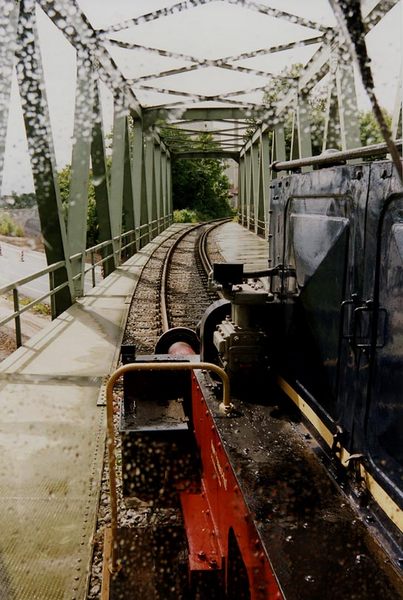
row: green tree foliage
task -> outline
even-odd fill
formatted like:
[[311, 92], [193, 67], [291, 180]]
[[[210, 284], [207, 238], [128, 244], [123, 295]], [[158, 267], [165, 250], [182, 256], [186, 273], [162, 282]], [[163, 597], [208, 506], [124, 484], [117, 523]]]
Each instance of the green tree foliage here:
[[[359, 116], [360, 130], [360, 138], [362, 146], [385, 142], [381, 132], [377, 121], [372, 111], [361, 111]], [[384, 116], [387, 124], [390, 129], [392, 120], [390, 115], [384, 109]]]
[[[280, 78], [274, 79], [272, 85], [269, 90], [265, 92], [262, 102], [267, 107], [269, 116], [275, 119], [276, 111], [276, 104], [284, 98], [291, 88], [295, 86], [303, 68], [302, 64], [298, 63], [290, 66], [283, 70]], [[326, 111], [326, 100], [327, 92], [325, 88], [320, 92], [308, 100], [308, 106], [312, 148], [313, 155], [319, 155], [322, 151], [322, 145], [324, 132]], [[359, 116], [360, 141], [363, 146], [383, 142], [384, 140], [373, 112], [369, 111], [360, 111]], [[293, 130], [293, 112], [289, 111], [284, 117], [284, 127], [286, 146], [286, 154], [289, 159], [290, 154]], [[246, 133], [247, 139], [253, 133], [257, 125], [257, 122], [250, 120], [250, 127]], [[389, 128], [391, 124], [391, 116], [385, 111], [383, 111]], [[336, 149], [341, 149], [340, 144], [335, 144]]]
[[30, 208], [36, 205], [36, 197], [35, 193], [26, 193], [18, 194], [15, 192], [13, 192], [12, 195], [14, 202], [12, 207], [17, 209], [24, 208]]
[[184, 209], [178, 210], [174, 210], [173, 214], [174, 222], [179, 223], [187, 223], [198, 222], [199, 220], [196, 211], [185, 208]]
[[20, 237], [24, 237], [24, 231], [23, 227], [14, 221], [10, 215], [6, 214], [0, 214], [0, 235]]
[[[225, 173], [225, 163], [218, 159], [209, 158], [193, 159], [182, 159], [173, 157], [172, 168], [173, 202], [174, 209], [178, 211], [189, 209], [193, 214], [189, 213], [194, 219], [194, 212], [197, 220], [201, 221], [228, 216], [232, 216], [233, 212], [229, 204], [229, 193], [230, 183]], [[180, 144], [182, 149], [200, 150], [213, 149], [218, 145], [214, 143], [211, 133], [201, 133], [196, 139], [189, 143], [183, 131], [177, 130], [174, 135], [176, 144]], [[183, 218], [177, 213], [177, 218]], [[172, 138], [172, 129], [169, 134]]]
[[[93, 183], [92, 172], [90, 175], [88, 190], [88, 200], [87, 223], [87, 247], [89, 247], [98, 244], [99, 228], [96, 210], [95, 192]], [[65, 220], [67, 224], [68, 207], [71, 175], [71, 166], [67, 164], [58, 174], [58, 179], [63, 207]]]

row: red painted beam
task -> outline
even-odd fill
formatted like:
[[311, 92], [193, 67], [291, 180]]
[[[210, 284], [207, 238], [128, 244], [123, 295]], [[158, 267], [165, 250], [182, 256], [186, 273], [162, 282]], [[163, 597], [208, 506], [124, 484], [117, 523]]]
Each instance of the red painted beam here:
[[192, 375], [192, 392], [193, 422], [196, 441], [200, 451], [202, 465], [201, 494], [181, 493], [181, 499], [190, 552], [189, 565], [191, 571], [208, 571], [225, 566], [225, 572], [229, 573], [228, 563], [229, 555], [229, 535], [233, 530], [248, 576], [251, 600], [282, 600], [282, 596], [256, 529], [215, 426], [214, 421], [195, 376]]

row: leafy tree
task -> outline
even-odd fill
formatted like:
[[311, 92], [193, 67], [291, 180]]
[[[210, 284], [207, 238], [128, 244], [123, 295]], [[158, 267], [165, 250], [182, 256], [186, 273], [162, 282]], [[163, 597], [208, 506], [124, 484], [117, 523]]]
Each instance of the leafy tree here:
[[13, 208], [19, 209], [22, 208], [30, 208], [36, 205], [36, 197], [35, 193], [26, 193], [18, 194], [15, 192], [13, 192], [12, 195], [14, 201]]
[[[271, 88], [265, 92], [262, 102], [267, 108], [269, 116], [275, 117], [276, 111], [276, 104], [284, 98], [291, 88], [296, 85], [296, 82], [303, 68], [303, 64], [297, 63], [283, 70], [281, 74], [281, 78], [274, 79]], [[308, 104], [310, 127], [312, 146], [312, 152], [314, 156], [322, 152], [322, 144], [324, 132], [326, 109], [326, 89], [322, 91], [308, 100]], [[384, 140], [373, 112], [369, 111], [360, 111], [359, 116], [360, 142], [364, 146], [385, 141]], [[293, 118], [290, 110], [285, 116], [284, 123], [284, 127], [287, 157], [290, 157], [292, 134]], [[246, 133], [246, 139], [253, 133], [258, 123], [251, 119], [250, 126]], [[391, 116], [384, 110], [385, 119], [390, 128], [391, 123]], [[341, 149], [340, 144], [336, 148]]]
[[[361, 111], [359, 116], [360, 130], [360, 138], [362, 146], [373, 144], [385, 142], [380, 130], [379, 125], [373, 113], [370, 109], [369, 111]], [[391, 127], [391, 116], [384, 109], [384, 116], [388, 127]]]
[[[87, 228], [87, 247], [90, 247], [98, 243], [99, 228], [96, 210], [95, 191], [93, 182], [92, 173], [90, 173], [88, 192]], [[71, 166], [67, 164], [58, 174], [58, 179], [61, 197], [63, 205], [65, 221], [67, 222], [68, 206], [70, 186], [71, 176]]]
[[[172, 169], [173, 205], [176, 210], [188, 209], [195, 212], [197, 220], [206, 220], [228, 216], [232, 216], [233, 212], [229, 204], [229, 193], [230, 183], [225, 173], [225, 164], [222, 160], [212, 158], [188, 159], [175, 158], [173, 153]], [[200, 133], [196, 139], [190, 142], [184, 133], [179, 130], [173, 133], [170, 129], [170, 136], [175, 138], [175, 144], [180, 144], [181, 149], [197, 150], [216, 149], [217, 145], [210, 133]], [[164, 137], [164, 130], [161, 135]]]

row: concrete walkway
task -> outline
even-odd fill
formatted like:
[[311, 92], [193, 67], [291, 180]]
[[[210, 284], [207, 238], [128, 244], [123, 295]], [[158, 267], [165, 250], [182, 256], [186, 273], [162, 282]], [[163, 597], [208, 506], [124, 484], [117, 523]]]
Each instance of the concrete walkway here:
[[268, 242], [235, 222], [229, 222], [211, 232], [218, 249], [227, 262], [237, 262], [244, 263], [244, 272], [260, 270], [264, 270], [268, 268]]

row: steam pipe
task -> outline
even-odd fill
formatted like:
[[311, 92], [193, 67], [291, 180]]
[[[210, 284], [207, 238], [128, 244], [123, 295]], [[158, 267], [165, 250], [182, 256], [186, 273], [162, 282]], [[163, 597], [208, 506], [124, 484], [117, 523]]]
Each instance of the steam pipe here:
[[[319, 155], [315, 156], [287, 161], [276, 161], [271, 164], [271, 169], [277, 172], [287, 170], [294, 170], [309, 166], [322, 166], [331, 165], [337, 162], [360, 158], [364, 158], [381, 155], [388, 152], [388, 147], [386, 143], [380, 143], [363, 147], [342, 151], [330, 152], [326, 151]], [[402, 139], [400, 139], [395, 142], [396, 146], [402, 146]]]

